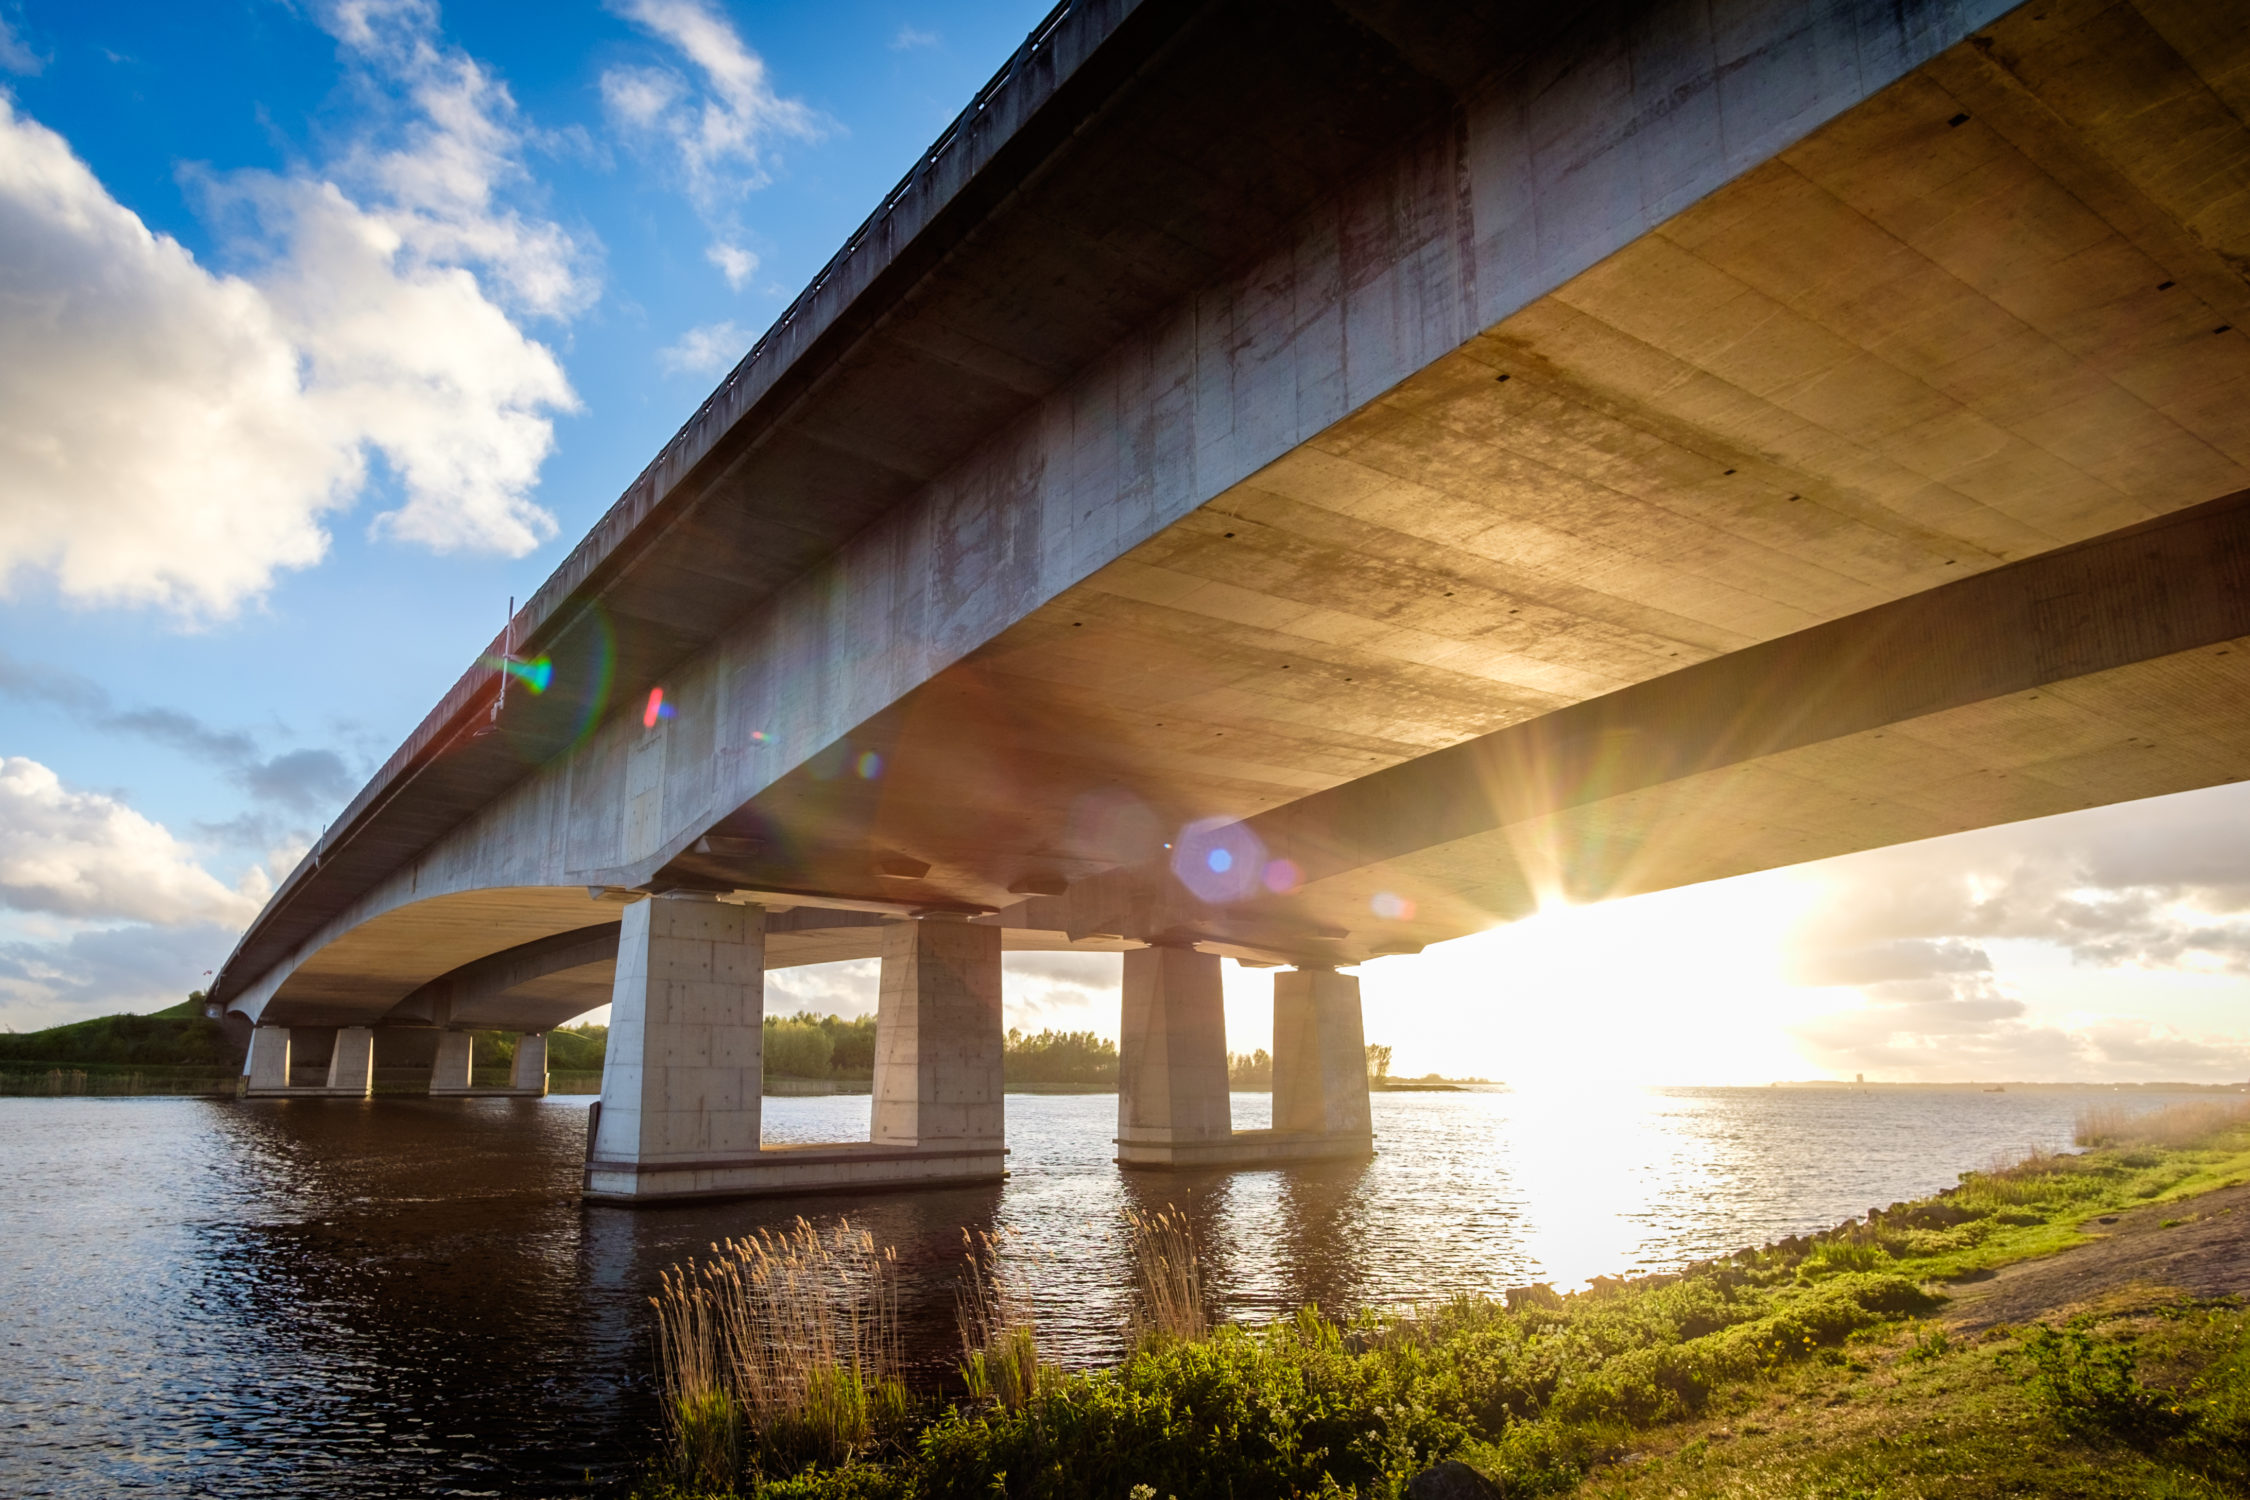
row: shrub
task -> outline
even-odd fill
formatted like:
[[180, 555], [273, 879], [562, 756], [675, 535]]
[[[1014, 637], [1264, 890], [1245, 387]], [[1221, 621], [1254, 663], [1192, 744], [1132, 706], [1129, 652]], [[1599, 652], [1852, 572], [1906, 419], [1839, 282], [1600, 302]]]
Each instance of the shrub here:
[[2130, 1343], [2097, 1335], [2082, 1317], [2058, 1330], [2044, 1323], [2034, 1325], [2017, 1349], [2002, 1354], [2003, 1360], [2027, 1368], [2026, 1386], [2048, 1406], [2059, 1426], [2078, 1433], [2099, 1432], [2131, 1439], [2148, 1439], [2179, 1431], [2193, 1424], [2197, 1416], [2189, 1400], [2144, 1386], [2135, 1376], [2136, 1357]]

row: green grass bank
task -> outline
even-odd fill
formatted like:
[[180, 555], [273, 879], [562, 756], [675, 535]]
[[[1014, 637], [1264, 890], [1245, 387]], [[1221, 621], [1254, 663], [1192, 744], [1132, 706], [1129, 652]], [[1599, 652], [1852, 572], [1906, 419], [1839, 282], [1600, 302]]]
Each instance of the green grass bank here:
[[[911, 1497], [1208, 1497], [1536, 1495], [1745, 1497], [2236, 1496], [2250, 1494], [2250, 1316], [2234, 1296], [2185, 1297], [2133, 1277], [2059, 1277], [2066, 1290], [2032, 1316], [1973, 1329], [1957, 1311], [2002, 1268], [2070, 1252], [2114, 1222], [2146, 1220], [2152, 1247], [2193, 1225], [2250, 1255], [2250, 1154], [2250, 1109], [2234, 1100], [2182, 1107], [2135, 1121], [2093, 1114], [2081, 1123], [2090, 1150], [1967, 1175], [1951, 1191], [1664, 1277], [1601, 1281], [1573, 1296], [1538, 1287], [1339, 1322], [1309, 1310], [1268, 1328], [1203, 1327], [1178, 1311], [1198, 1296], [1192, 1252], [1135, 1242], [1142, 1308], [1133, 1354], [1113, 1369], [1066, 1373], [1041, 1359], [1028, 1298], [972, 1247], [964, 1288], [964, 1384], [947, 1393], [909, 1393], [885, 1364], [879, 1257], [852, 1260], [858, 1279], [821, 1300], [856, 1309], [843, 1326], [817, 1307], [726, 1294], [725, 1285], [801, 1283], [797, 1261], [707, 1263], [668, 1291], [668, 1432], [638, 1496]], [[696, 1317], [731, 1331], [697, 1350], [687, 1330]], [[757, 1372], [730, 1365], [729, 1344], [764, 1350]]]

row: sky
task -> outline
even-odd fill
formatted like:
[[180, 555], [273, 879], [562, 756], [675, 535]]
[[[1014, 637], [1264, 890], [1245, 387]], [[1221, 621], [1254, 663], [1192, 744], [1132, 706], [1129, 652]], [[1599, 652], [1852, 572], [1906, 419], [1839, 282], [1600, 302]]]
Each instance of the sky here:
[[[1042, 3], [733, 3], [709, 0], [523, 5], [230, 0], [194, 7], [0, 0], [0, 1026], [17, 1030], [173, 1003], [215, 969], [273, 884], [536, 586], [1038, 21]], [[2250, 789], [2222, 787], [1539, 917], [1361, 970], [1370, 1040], [1394, 1047], [1395, 1069], [1538, 1082], [1764, 1083], [1779, 1078], [2250, 1079]], [[1009, 960], [1011, 1022], [1117, 1033], [1115, 957], [1033, 954]], [[768, 1005], [864, 1013], [873, 1004], [872, 964], [776, 974]], [[1228, 965], [1229, 1044], [1244, 1052], [1270, 1042], [1270, 977]]]

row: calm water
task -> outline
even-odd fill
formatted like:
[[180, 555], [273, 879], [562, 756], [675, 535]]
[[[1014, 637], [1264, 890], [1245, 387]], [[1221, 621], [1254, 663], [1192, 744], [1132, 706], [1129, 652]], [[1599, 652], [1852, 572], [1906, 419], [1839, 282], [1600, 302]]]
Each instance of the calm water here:
[[[720, 1238], [805, 1214], [824, 1224], [844, 1212], [900, 1251], [915, 1344], [934, 1368], [947, 1352], [961, 1229], [1013, 1230], [1040, 1254], [1043, 1340], [1086, 1362], [1113, 1352], [1122, 1315], [1119, 1222], [1126, 1208], [1177, 1202], [1193, 1214], [1227, 1313], [1255, 1320], [1312, 1300], [1335, 1309], [1677, 1265], [1931, 1191], [1999, 1155], [2066, 1144], [2083, 1094], [1674, 1089], [1570, 1097], [1515, 1093], [1377, 1096], [1375, 1161], [1227, 1175], [1121, 1175], [1109, 1162], [1113, 1096], [1011, 1096], [1012, 1179], [995, 1188], [642, 1210], [581, 1207], [575, 1196], [586, 1100], [370, 1101], [0, 1100], [0, 1494], [283, 1496], [565, 1495], [612, 1486], [638, 1462], [650, 1420], [643, 1299], [661, 1267]], [[769, 1141], [865, 1137], [865, 1096], [767, 1100]], [[1264, 1124], [1267, 1098], [1240, 1095], [1237, 1125]]]

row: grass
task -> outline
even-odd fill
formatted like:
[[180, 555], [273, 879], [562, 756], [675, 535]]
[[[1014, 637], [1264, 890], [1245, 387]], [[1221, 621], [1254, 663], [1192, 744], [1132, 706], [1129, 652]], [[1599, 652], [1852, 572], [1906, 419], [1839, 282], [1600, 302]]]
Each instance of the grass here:
[[969, 1401], [933, 1402], [880, 1441], [845, 1455], [746, 1470], [745, 1492], [804, 1497], [1177, 1497], [1400, 1496], [1410, 1478], [1443, 1459], [1465, 1461], [1510, 1496], [1731, 1497], [2221, 1496], [2250, 1494], [2250, 1325], [2235, 1304], [2116, 1302], [2069, 1321], [1962, 1337], [1934, 1322], [1947, 1281], [2069, 1245], [2087, 1218], [2250, 1179], [2250, 1117], [2230, 1115], [2090, 1122], [2117, 1135], [2117, 1145], [1967, 1174], [1947, 1193], [1665, 1276], [1611, 1281], [1567, 1297], [1541, 1287], [1337, 1322], [1309, 1309], [1266, 1328], [1207, 1327], [1193, 1244], [1170, 1213], [1129, 1224], [1137, 1280], [1134, 1350], [1117, 1368], [1018, 1381], [1008, 1400], [990, 1383]]
[[1198, 1250], [1186, 1215], [1169, 1204], [1160, 1213], [1127, 1212], [1128, 1247], [1134, 1270], [1134, 1301], [1127, 1342], [1135, 1349], [1145, 1351], [1204, 1338], [1210, 1330], [1204, 1299]]
[[792, 1231], [714, 1244], [710, 1259], [685, 1263], [666, 1274], [652, 1303], [665, 1426], [667, 1483], [694, 1493], [730, 1493], [742, 1484], [815, 1466], [846, 1467], [883, 1445], [907, 1417], [912, 1404], [899, 1378], [895, 1258], [842, 1221], [825, 1238], [800, 1217]]
[[178, 1005], [147, 1015], [120, 1014], [71, 1023], [28, 1033], [0, 1033], [0, 1066], [22, 1072], [83, 1071], [91, 1077], [119, 1069], [139, 1069], [153, 1079], [183, 1068], [230, 1073], [239, 1067], [240, 1053], [228, 1040], [220, 1023], [203, 1016], [200, 992]]
[[971, 1400], [1019, 1411], [1054, 1387], [1062, 1371], [1041, 1359], [1033, 1306], [1023, 1270], [1011, 1266], [1004, 1256], [1008, 1237], [983, 1232], [973, 1235], [964, 1228], [965, 1272], [957, 1293], [957, 1321], [963, 1345], [962, 1380]]

